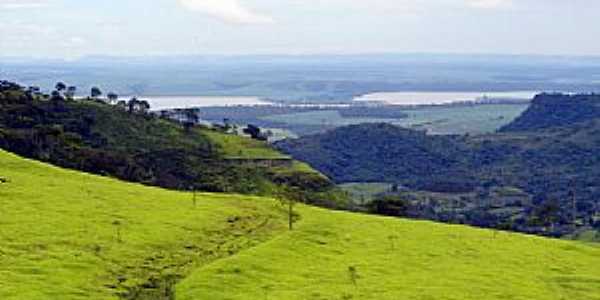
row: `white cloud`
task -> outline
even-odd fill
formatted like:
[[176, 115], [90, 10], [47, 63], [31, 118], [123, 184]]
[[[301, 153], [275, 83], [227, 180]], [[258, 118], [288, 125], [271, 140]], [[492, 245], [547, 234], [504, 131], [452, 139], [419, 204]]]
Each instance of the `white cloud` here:
[[45, 0], [0, 0], [0, 9], [18, 9], [37, 8], [46, 6], [49, 2]]
[[[286, 0], [293, 4], [289, 6], [289, 10], [300, 7], [311, 7], [317, 9], [329, 10], [333, 7], [339, 7], [339, 9], [348, 9], [361, 10], [366, 13], [371, 12], [375, 12], [379, 14], [400, 14], [405, 17], [408, 15], [421, 15], [436, 9], [462, 9], [468, 7], [476, 9], [497, 9], [510, 8], [514, 7], [514, 0], [368, 0]], [[252, 0], [177, 0], [184, 8], [204, 14], [228, 23], [241, 24], [266, 24], [275, 22], [272, 17], [254, 12], [245, 5]]]
[[186, 8], [193, 11], [197, 11], [229, 23], [242, 24], [265, 24], [274, 22], [273, 18], [256, 13], [243, 6], [238, 0], [179, 0], [179, 3]]

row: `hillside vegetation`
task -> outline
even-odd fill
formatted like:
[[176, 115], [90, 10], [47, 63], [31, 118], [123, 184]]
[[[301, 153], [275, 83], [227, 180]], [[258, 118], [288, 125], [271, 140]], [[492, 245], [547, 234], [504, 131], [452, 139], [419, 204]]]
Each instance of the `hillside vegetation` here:
[[285, 215], [276, 201], [260, 198], [235, 195], [197, 194], [195, 203], [192, 193], [173, 192], [65, 170], [28, 160], [0, 151], [0, 197], [0, 299], [336, 299], [587, 299], [600, 299], [600, 248], [583, 244], [463, 227], [337, 212], [298, 205], [298, 219], [293, 232], [285, 230]]
[[571, 125], [575, 123], [583, 122], [600, 118], [600, 95], [590, 94], [573, 95], [555, 94], [540, 94], [535, 97], [530, 106], [522, 115], [512, 122], [499, 130], [503, 132], [526, 131], [536, 130]]
[[[600, 227], [600, 154], [600, 114], [596, 114], [591, 107], [600, 106], [600, 95], [547, 95], [541, 94], [523, 115], [498, 133], [472, 136], [434, 136], [385, 124], [366, 124], [344, 127], [322, 134], [281, 142], [278, 147], [295, 158], [308, 163], [338, 183], [379, 182], [399, 185], [389, 207], [384, 203], [368, 208], [377, 213], [423, 218], [558, 236]], [[516, 190], [518, 193], [504, 193], [503, 190]]]
[[[0, 81], [0, 148], [28, 157], [72, 169], [81, 170], [92, 173], [112, 176], [120, 179], [173, 189], [269, 195], [280, 185], [295, 186], [306, 191], [311, 202], [332, 206], [338, 203], [328, 203], [321, 195], [336, 194], [331, 183], [325, 176], [307, 167], [298, 168], [299, 163], [293, 162], [291, 158], [280, 153], [266, 143], [227, 133], [222, 130], [181, 123], [148, 112], [146, 107], [135, 102], [115, 104], [99, 98], [75, 99], [63, 96], [56, 90], [52, 96], [43, 96], [10, 82]], [[274, 169], [270, 164], [271, 159], [280, 163]], [[261, 165], [254, 160], [267, 161]]]

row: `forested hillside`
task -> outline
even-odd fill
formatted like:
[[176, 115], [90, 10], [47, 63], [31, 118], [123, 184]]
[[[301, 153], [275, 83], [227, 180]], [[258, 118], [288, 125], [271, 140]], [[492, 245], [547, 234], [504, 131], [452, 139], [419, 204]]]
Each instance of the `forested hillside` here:
[[540, 94], [535, 97], [530, 106], [521, 116], [509, 124], [503, 127], [500, 131], [505, 132], [526, 131], [571, 125], [577, 123], [600, 118], [600, 95], [590, 94], [573, 95], [557, 94]]
[[148, 104], [138, 99], [117, 102], [95, 96], [75, 100], [62, 86], [50, 95], [42, 95], [38, 89], [22, 87], [11, 82], [3, 82], [0, 86], [0, 148], [28, 157], [48, 162], [65, 167], [141, 183], [175, 189], [269, 195], [280, 185], [297, 187], [306, 192], [307, 201], [324, 205], [338, 205], [325, 199], [335, 199], [331, 182], [319, 173], [295, 162], [273, 149], [265, 143], [226, 133], [218, 129], [213, 129], [188, 123], [181, 123], [150, 113]]
[[279, 148], [297, 158], [307, 162], [339, 183], [352, 182], [384, 182], [400, 185], [392, 192], [397, 195], [392, 211], [383, 203], [369, 209], [382, 213], [465, 223], [489, 227], [498, 227], [528, 232], [555, 235], [574, 233], [600, 226], [600, 203], [600, 121], [591, 109], [600, 103], [600, 98], [595, 96], [540, 95], [530, 109], [520, 118], [508, 126], [500, 133], [476, 136], [430, 136], [385, 124], [350, 126], [327, 133], [279, 143]]

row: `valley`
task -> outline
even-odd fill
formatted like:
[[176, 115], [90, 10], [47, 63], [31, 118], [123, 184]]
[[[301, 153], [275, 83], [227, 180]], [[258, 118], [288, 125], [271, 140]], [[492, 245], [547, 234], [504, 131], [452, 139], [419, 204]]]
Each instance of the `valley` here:
[[295, 158], [308, 163], [338, 183], [386, 183], [394, 187], [380, 193], [381, 199], [371, 204], [362, 204], [354, 209], [371, 211], [377, 213], [512, 230], [554, 236], [563, 236], [599, 229], [598, 179], [598, 135], [600, 115], [598, 95], [539, 94], [523, 114], [494, 133], [475, 135], [428, 135], [423, 132], [406, 129], [383, 123], [346, 126], [329, 132], [280, 142], [278, 147]]

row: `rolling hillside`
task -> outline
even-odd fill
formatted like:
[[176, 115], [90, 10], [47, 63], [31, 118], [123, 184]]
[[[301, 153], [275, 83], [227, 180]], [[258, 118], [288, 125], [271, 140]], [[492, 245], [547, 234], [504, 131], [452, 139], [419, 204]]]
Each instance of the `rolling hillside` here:
[[195, 202], [193, 194], [169, 191], [61, 169], [0, 152], [0, 188], [0, 299], [529, 299], [600, 299], [600, 248], [586, 244], [463, 227], [337, 212], [303, 206], [298, 207], [300, 218], [293, 232], [285, 231], [285, 218], [276, 202], [268, 199], [236, 195], [198, 194]]
[[297, 231], [280, 236], [257, 247], [197, 270], [177, 287], [177, 299], [284, 299], [289, 300], [312, 299], [372, 299], [376, 300], [419, 299], [489, 299], [551, 300], [556, 299], [587, 300], [600, 299], [600, 248], [577, 243], [465, 227], [327, 211], [314, 208], [302, 208], [302, 218]]
[[171, 282], [184, 275], [194, 268], [252, 246], [284, 230], [285, 220], [272, 201], [254, 197], [211, 194], [197, 194], [195, 204], [193, 194], [163, 190], [60, 169], [31, 161], [0, 151], [0, 176], [9, 182], [0, 184], [0, 299], [107, 299], [120, 297], [124, 299], [164, 299], [157, 296], [170, 293]]

